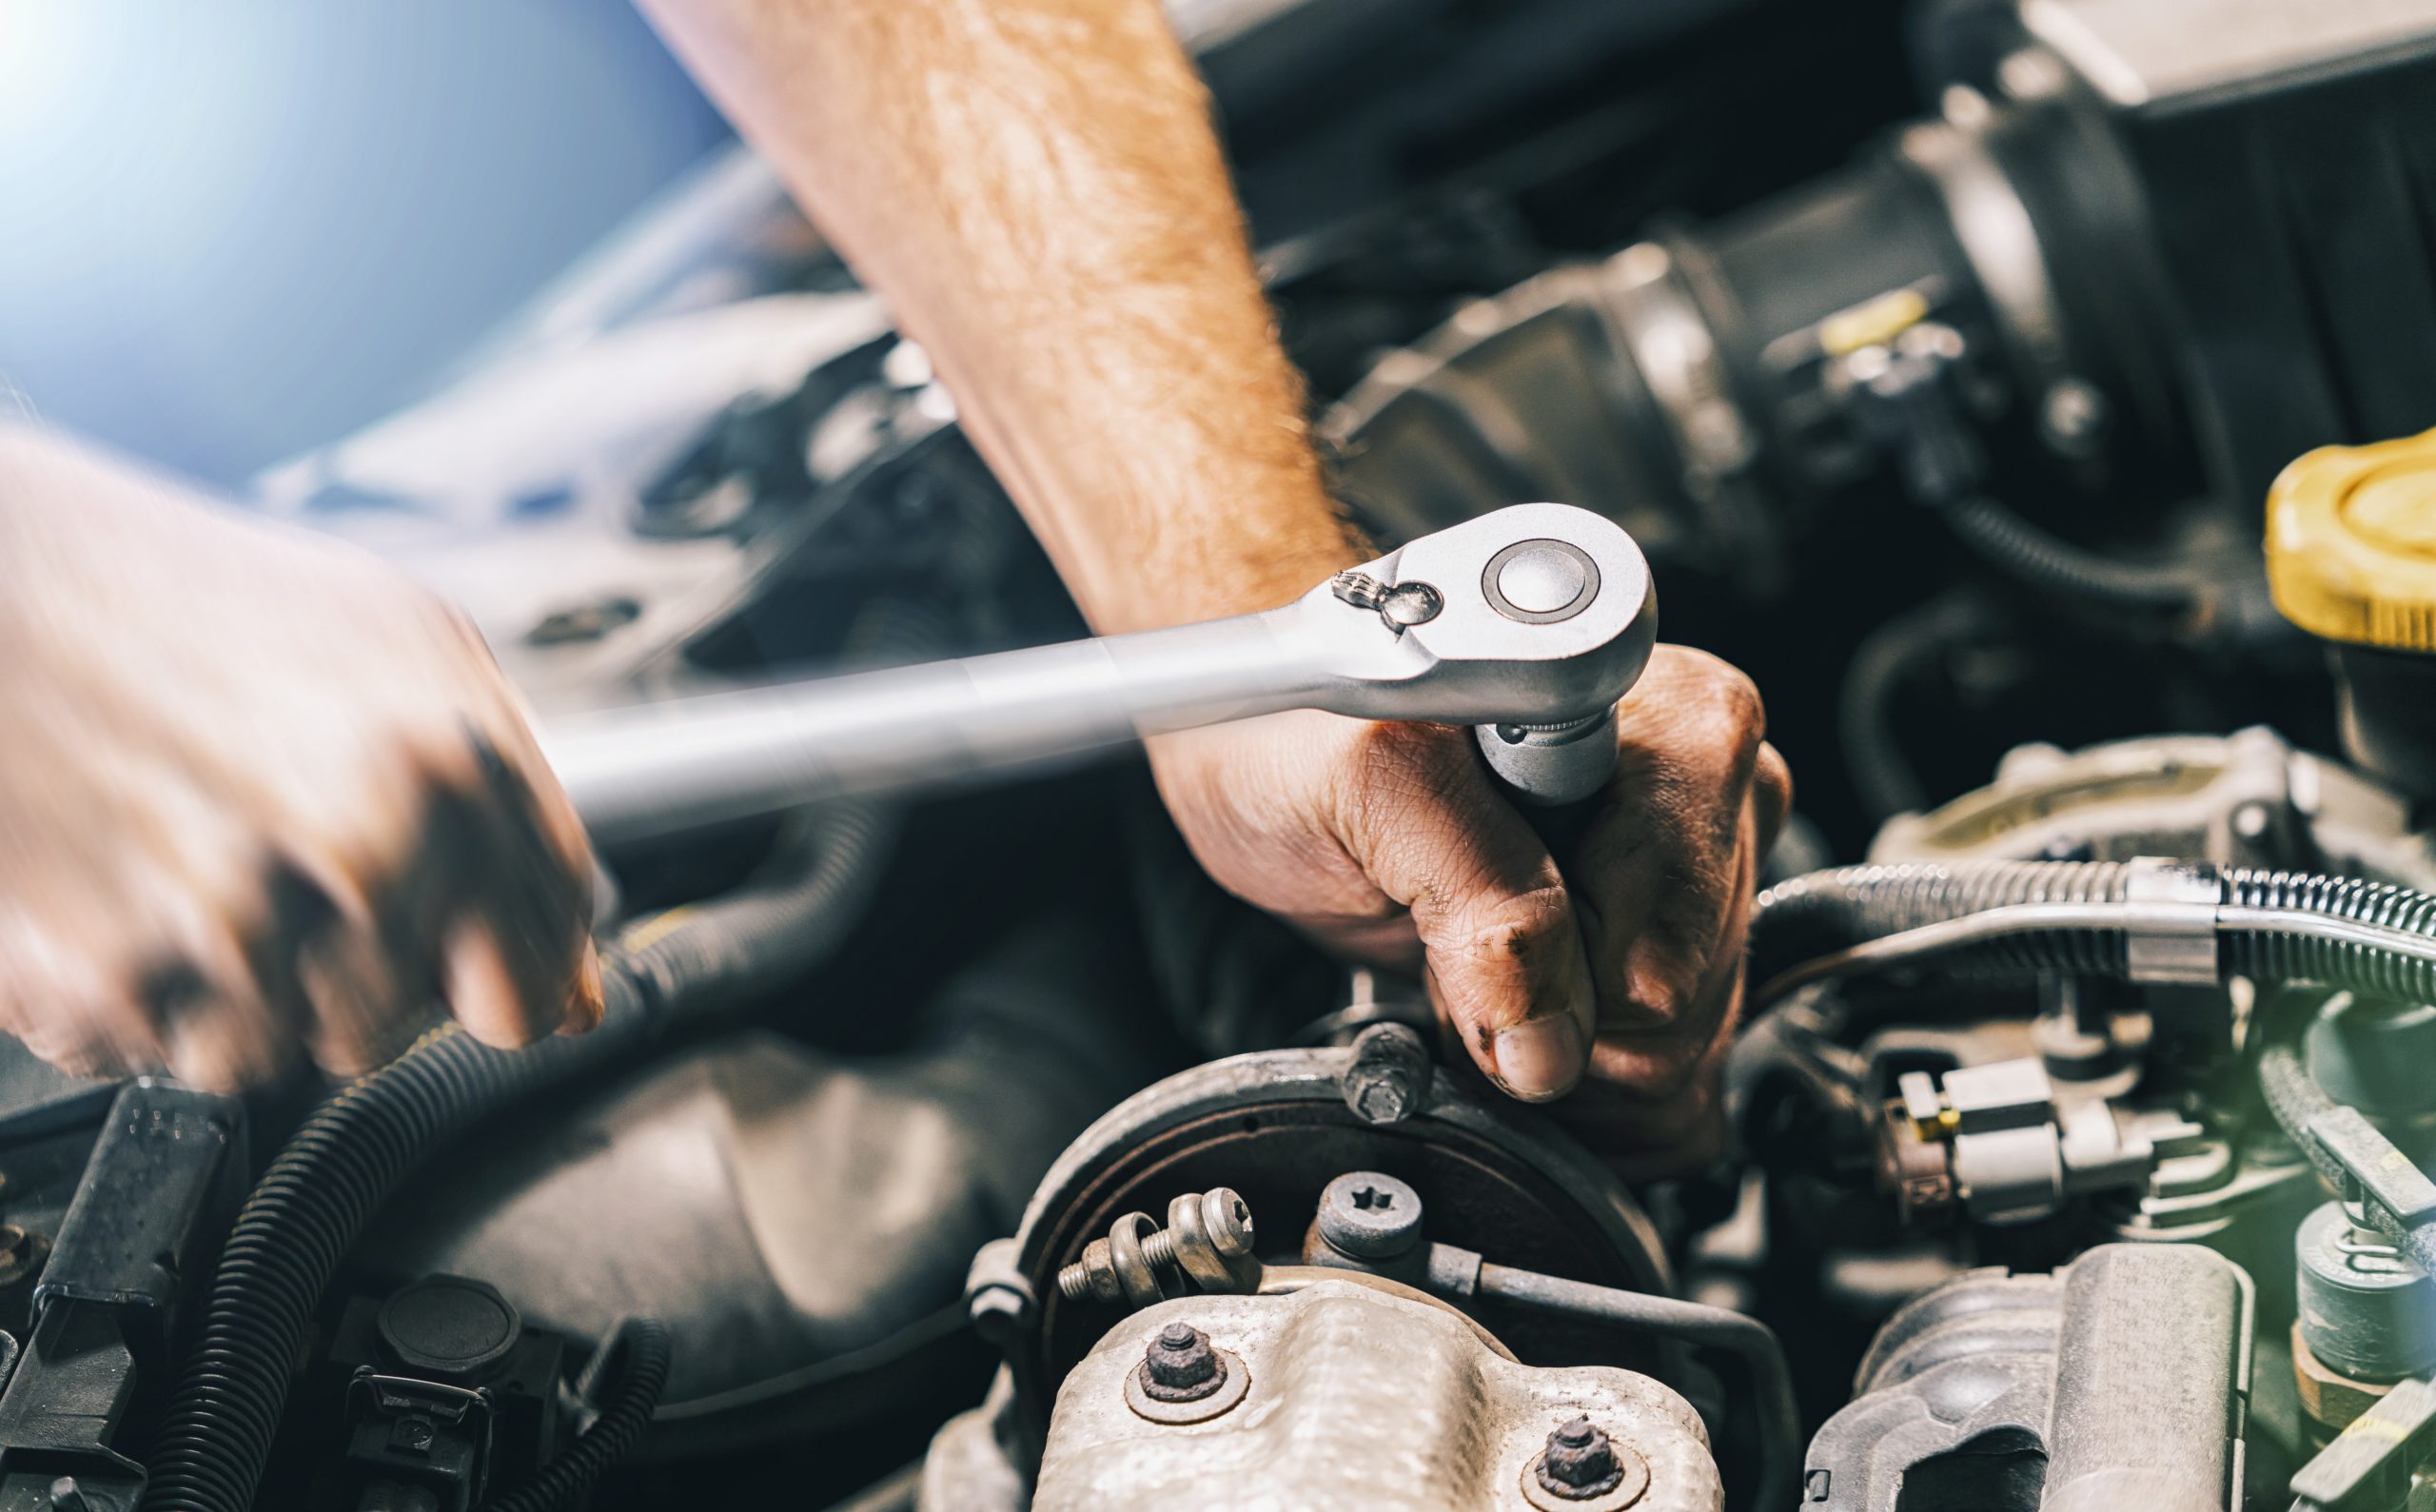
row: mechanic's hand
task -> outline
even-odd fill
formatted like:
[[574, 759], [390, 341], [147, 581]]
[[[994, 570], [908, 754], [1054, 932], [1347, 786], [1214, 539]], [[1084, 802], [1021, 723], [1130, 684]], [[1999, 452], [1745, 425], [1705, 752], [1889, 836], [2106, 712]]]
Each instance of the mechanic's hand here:
[[0, 1027], [58, 1066], [88, 1074], [167, 1067], [192, 1084], [225, 1090], [270, 1073], [300, 1040], [327, 1070], [352, 1074], [389, 1054], [437, 992], [472, 1034], [501, 1047], [598, 1020], [600, 987], [588, 942], [590, 862], [580, 825], [538, 754], [515, 698], [472, 628], [438, 600], [372, 558], [335, 543], [200, 506], [167, 482], [28, 430], [0, 429]]
[[1484, 1072], [1517, 1098], [1547, 1101], [1589, 1079], [1565, 1110], [1606, 1152], [1645, 1151], [1668, 1164], [1709, 1154], [1719, 1132], [1716, 1070], [1739, 1004], [1744, 939], [1757, 872], [1790, 804], [1790, 780], [1781, 758], [1765, 741], [1761, 701], [1742, 674], [1704, 653], [1661, 645], [1621, 709], [1618, 773], [1575, 835], [1551, 851], [1487, 773], [1470, 730], [1297, 714], [1164, 737], [1150, 743], [1162, 795], [1201, 861], [1224, 886], [1343, 951], [1389, 964], [1411, 964], [1418, 946], [1443, 1019]]

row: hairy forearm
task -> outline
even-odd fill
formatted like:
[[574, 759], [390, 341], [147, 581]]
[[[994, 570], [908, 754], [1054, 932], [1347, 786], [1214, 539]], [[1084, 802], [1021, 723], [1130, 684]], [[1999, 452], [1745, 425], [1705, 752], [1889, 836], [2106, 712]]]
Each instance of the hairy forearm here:
[[1302, 386], [1276, 342], [1198, 82], [1153, 0], [641, 0], [648, 12], [867, 282], [886, 295], [953, 392], [968, 431], [1009, 488], [1094, 625], [1111, 633], [1269, 606], [1293, 596], [1354, 557], [1325, 491], [1305, 429]]

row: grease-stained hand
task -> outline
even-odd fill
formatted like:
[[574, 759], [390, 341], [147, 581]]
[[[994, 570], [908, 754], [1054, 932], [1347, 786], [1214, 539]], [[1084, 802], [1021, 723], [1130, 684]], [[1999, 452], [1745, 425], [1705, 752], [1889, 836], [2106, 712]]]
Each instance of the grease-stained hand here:
[[1164, 798], [1201, 862], [1225, 886], [1346, 954], [1424, 970], [1444, 1027], [1497, 1085], [1525, 1101], [1565, 1100], [1559, 1112], [1632, 1176], [1660, 1173], [1711, 1156], [1722, 1135], [1718, 1071], [1739, 1003], [1743, 949], [1758, 871], [1791, 804], [1790, 775], [1765, 737], [1762, 703], [1747, 677], [1706, 653], [1662, 645], [1620, 710], [1615, 777], [1552, 849], [1488, 775], [1468, 730], [1294, 714], [1154, 739], [1150, 757]]
[[598, 1020], [600, 986], [588, 934], [591, 860], [580, 823], [539, 755], [517, 699], [468, 622], [381, 561], [343, 545], [213, 508], [163, 479], [29, 429], [0, 429], [0, 1027], [61, 1068], [88, 1074], [167, 1068], [192, 1084], [224, 1090], [268, 1076], [302, 1047], [332, 1072], [357, 1073], [392, 1052], [437, 994], [470, 1033], [502, 1047]]

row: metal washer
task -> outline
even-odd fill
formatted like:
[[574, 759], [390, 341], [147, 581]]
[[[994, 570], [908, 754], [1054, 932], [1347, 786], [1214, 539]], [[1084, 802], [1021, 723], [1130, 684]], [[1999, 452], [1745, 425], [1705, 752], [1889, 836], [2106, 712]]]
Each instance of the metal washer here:
[[[1542, 538], [1512, 543], [1494, 555], [1483, 569], [1480, 586], [1486, 600], [1501, 616], [1517, 622], [1538, 624], [1560, 622], [1576, 617], [1597, 599], [1602, 581], [1597, 561], [1578, 546], [1566, 541]], [[1509, 601], [1502, 587], [1502, 576], [1506, 565], [1520, 555], [1553, 551], [1570, 559], [1582, 570], [1583, 579], [1581, 589], [1569, 602], [1549, 610], [1528, 611]]]
[[1124, 1394], [1128, 1405], [1137, 1416], [1153, 1423], [1169, 1425], [1186, 1425], [1209, 1421], [1229, 1411], [1247, 1397], [1249, 1382], [1249, 1370], [1239, 1356], [1212, 1346], [1225, 1370], [1225, 1378], [1218, 1390], [1206, 1397], [1187, 1402], [1166, 1403], [1152, 1398], [1143, 1389], [1139, 1366], [1126, 1370]]

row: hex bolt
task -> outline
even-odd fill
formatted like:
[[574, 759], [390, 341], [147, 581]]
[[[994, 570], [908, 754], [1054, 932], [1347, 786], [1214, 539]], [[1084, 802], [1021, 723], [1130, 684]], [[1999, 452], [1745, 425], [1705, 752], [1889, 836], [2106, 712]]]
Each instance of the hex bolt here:
[[1364, 1029], [1352, 1045], [1352, 1058], [1340, 1079], [1340, 1090], [1348, 1108], [1366, 1124], [1383, 1126], [1396, 1124], [1417, 1113], [1426, 1100], [1434, 1070], [1427, 1044], [1412, 1027], [1398, 1023], [1378, 1023]]
[[[1193, 1202], [1210, 1251], [1222, 1261], [1244, 1261], [1252, 1254], [1255, 1236], [1252, 1217], [1245, 1201], [1232, 1188], [1217, 1188], [1196, 1196], [1178, 1200]], [[1109, 1242], [1097, 1239], [1086, 1247], [1083, 1258], [1059, 1269], [1057, 1286], [1066, 1301], [1079, 1302], [1094, 1298], [1110, 1302], [1127, 1295], [1116, 1270], [1116, 1261]], [[1153, 1270], [1180, 1269], [1203, 1283], [1203, 1289], [1216, 1289], [1179, 1255], [1179, 1235], [1172, 1226], [1138, 1233], [1140, 1258]], [[1141, 1218], [1137, 1213], [1118, 1219], [1120, 1228]], [[1131, 1298], [1138, 1303], [1155, 1299]]]
[[1579, 1415], [1551, 1431], [1538, 1467], [1539, 1483], [1551, 1494], [1563, 1499], [1588, 1501], [1606, 1494], [1621, 1483], [1625, 1466], [1607, 1434], [1593, 1424], [1586, 1415]]
[[73, 1476], [59, 1476], [52, 1481], [49, 1489], [49, 1503], [54, 1512], [91, 1512], [92, 1503], [85, 1494]]
[[1206, 1333], [1184, 1321], [1169, 1323], [1148, 1345], [1138, 1374], [1143, 1391], [1154, 1401], [1172, 1404], [1199, 1401], [1215, 1394], [1226, 1383], [1227, 1368]]

